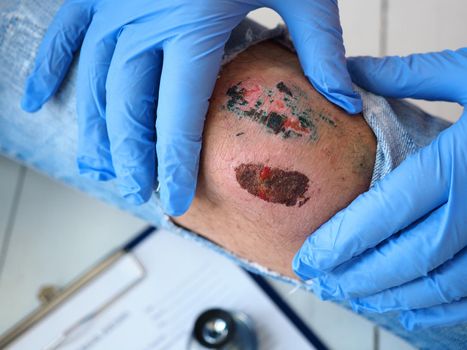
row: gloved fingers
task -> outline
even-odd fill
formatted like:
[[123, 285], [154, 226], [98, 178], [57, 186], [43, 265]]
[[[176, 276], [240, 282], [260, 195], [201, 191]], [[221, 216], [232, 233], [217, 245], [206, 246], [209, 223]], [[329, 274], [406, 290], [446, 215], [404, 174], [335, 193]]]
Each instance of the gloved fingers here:
[[467, 242], [460, 240], [453, 239], [457, 230], [465, 229], [462, 221], [452, 222], [449, 216], [451, 212], [449, 204], [445, 204], [431, 213], [402, 231], [398, 235], [363, 254], [340, 266], [333, 271], [314, 280], [313, 289], [325, 299], [339, 300], [353, 298], [365, 297], [406, 283], [426, 275], [431, 271], [449, 260], [464, 248]]
[[354, 310], [363, 310], [380, 313], [395, 310], [408, 310], [425, 308], [441, 304], [457, 301], [467, 296], [467, 247], [460, 252], [454, 258], [435, 270], [426, 277], [423, 277], [405, 284], [401, 286], [389, 289], [365, 298], [358, 298], [351, 301]]
[[77, 162], [80, 173], [90, 178], [103, 181], [115, 178], [106, 124], [106, 98], [105, 85], [110, 64], [116, 43], [116, 34], [102, 34], [99, 21], [94, 19], [83, 42], [80, 58], [77, 81], [77, 104], [78, 126], [78, 141]]
[[197, 181], [202, 132], [210, 98], [219, 69], [224, 46], [230, 33], [230, 28], [225, 28], [225, 22], [218, 28], [211, 30], [209, 35], [201, 35], [197, 33], [187, 36], [181, 36], [170, 41], [164, 46], [164, 59], [160, 85], [159, 99], [156, 124], [157, 140], [158, 176], [161, 201], [166, 212], [170, 215], [182, 215], [188, 208], [194, 196]]
[[421, 99], [458, 102], [465, 105], [467, 101], [467, 90], [464, 85], [467, 80], [467, 47], [456, 51], [447, 50], [442, 52], [423, 54], [416, 54], [404, 57], [395, 56], [382, 58], [364, 57], [349, 58], [347, 64], [353, 80], [358, 85], [377, 94], [395, 98], [404, 98], [409, 97]]
[[405, 328], [409, 330], [418, 330], [433, 327], [446, 326], [453, 326], [467, 322], [467, 297], [459, 301], [447, 304], [438, 305], [430, 308], [415, 310], [401, 312], [400, 321]]
[[74, 53], [76, 52], [81, 44], [92, 17], [92, 9], [87, 5], [77, 1], [67, 1], [58, 11], [48, 29], [43, 39], [36, 56], [34, 68], [27, 79], [21, 104], [22, 109], [28, 112], [35, 112], [41, 108], [55, 93], [58, 89], [72, 61]]
[[[428, 146], [406, 159], [403, 163], [384, 178], [378, 182], [367, 192], [356, 198], [349, 206], [338, 213], [306, 239], [293, 261], [293, 268], [297, 275], [304, 279], [314, 278], [332, 270], [341, 264], [377, 245], [422, 217], [447, 201], [451, 184], [453, 169], [465, 165], [454, 162], [453, 158], [455, 150], [447, 151], [456, 146], [451, 144], [454, 138], [458, 138], [455, 131], [463, 126], [459, 124], [454, 126], [447, 130], [437, 139]], [[421, 238], [427, 236], [422, 231]], [[433, 174], [433, 176], [427, 176], [423, 174]], [[439, 223], [433, 223], [437, 228]], [[374, 267], [370, 264], [366, 268]]]
[[305, 74], [314, 87], [330, 101], [352, 114], [360, 113], [362, 109], [362, 102], [360, 96], [353, 90], [351, 80], [347, 69], [337, 1], [331, 0], [299, 1], [293, 2], [277, 1], [274, 7], [285, 20], [291, 35]]
[[125, 198], [135, 204], [142, 204], [150, 198], [154, 186], [156, 169], [156, 142], [155, 127], [156, 109], [160, 75], [162, 68], [162, 51], [149, 44], [136, 40], [145, 36], [134, 32], [142, 29], [129, 26], [124, 29], [120, 35], [112, 60], [106, 84], [107, 98], [106, 119], [111, 148], [112, 159], [120, 191]]

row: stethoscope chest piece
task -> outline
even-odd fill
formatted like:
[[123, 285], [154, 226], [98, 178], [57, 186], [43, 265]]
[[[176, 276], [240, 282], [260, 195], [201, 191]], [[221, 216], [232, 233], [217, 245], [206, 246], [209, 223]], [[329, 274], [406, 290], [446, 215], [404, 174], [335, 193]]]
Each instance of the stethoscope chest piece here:
[[245, 313], [228, 311], [216, 308], [207, 310], [200, 314], [196, 320], [191, 338], [188, 347], [189, 350], [217, 349], [221, 350], [257, 350], [257, 341], [255, 331], [252, 320]]

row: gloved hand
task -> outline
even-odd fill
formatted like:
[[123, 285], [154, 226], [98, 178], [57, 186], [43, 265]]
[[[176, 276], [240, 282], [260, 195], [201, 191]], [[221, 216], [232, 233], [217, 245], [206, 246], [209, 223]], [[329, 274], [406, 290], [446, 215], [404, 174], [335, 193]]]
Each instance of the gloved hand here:
[[383, 96], [398, 98], [410, 97], [431, 100], [455, 101], [464, 106], [463, 115], [458, 122], [443, 132], [429, 145], [410, 157], [367, 192], [361, 195], [308, 238], [294, 259], [293, 266], [296, 273], [303, 279], [314, 279], [314, 289], [324, 299], [351, 299], [355, 309], [382, 312], [401, 309], [401, 323], [409, 329], [434, 325], [461, 323], [467, 321], [467, 119], [465, 107], [467, 103], [467, 48], [461, 50], [410, 56], [404, 58], [390, 57], [379, 59], [366, 57], [351, 59], [348, 63], [349, 70], [356, 84]]
[[208, 104], [220, 66], [224, 46], [232, 30], [252, 10], [265, 6], [272, 8], [282, 15], [289, 28], [305, 73], [313, 85], [327, 98], [351, 113], [361, 112], [361, 98], [353, 92], [345, 61], [337, 0], [282, 1], [278, 0], [131, 0], [67, 0], [59, 10], [50, 26], [37, 55], [35, 67], [27, 81], [22, 106], [25, 111], [35, 112], [55, 94], [69, 67], [73, 55], [82, 44], [77, 85], [77, 105], [79, 132], [78, 151], [78, 165], [81, 173], [99, 180], [108, 180], [116, 177], [123, 196], [138, 204], [147, 201], [151, 195], [157, 171], [162, 203], [168, 214], [180, 215], [188, 209], [195, 192], [203, 126]]

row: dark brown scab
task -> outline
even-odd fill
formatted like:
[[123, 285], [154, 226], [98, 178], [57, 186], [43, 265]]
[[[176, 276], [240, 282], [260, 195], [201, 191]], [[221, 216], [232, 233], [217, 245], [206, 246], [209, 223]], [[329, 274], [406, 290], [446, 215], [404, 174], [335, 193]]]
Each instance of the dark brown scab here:
[[241, 82], [240, 82], [235, 85], [231, 86], [227, 91], [226, 93], [230, 98], [228, 102], [227, 101], [227, 106], [228, 108], [232, 108], [237, 104], [243, 105], [246, 104], [244, 97], [245, 90], [244, 89], [240, 87]]
[[290, 89], [286, 86], [284, 82], [280, 81], [276, 86], [279, 91], [284, 93], [292, 97], [293, 97], [293, 95]]
[[286, 116], [282, 115], [279, 114], [275, 112], [271, 112], [268, 117], [266, 124], [266, 127], [276, 134], [280, 132], [284, 123], [287, 118]]
[[308, 201], [310, 197], [304, 197], [309, 187], [309, 180], [307, 176], [297, 171], [288, 171], [277, 168], [273, 168], [260, 164], [246, 163], [248, 164], [241, 164], [235, 168], [236, 178], [241, 187], [246, 190], [251, 194], [265, 201], [273, 203], [282, 204], [288, 207], [298, 205], [299, 208]]
[[336, 122], [326, 115], [324, 113], [320, 113], [319, 116], [320, 119], [325, 122], [329, 125], [333, 127], [337, 127], [337, 126]]

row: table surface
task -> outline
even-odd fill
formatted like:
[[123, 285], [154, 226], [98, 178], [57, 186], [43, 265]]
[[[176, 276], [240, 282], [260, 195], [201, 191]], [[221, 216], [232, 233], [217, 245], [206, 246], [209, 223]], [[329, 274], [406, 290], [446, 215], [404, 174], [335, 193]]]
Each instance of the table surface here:
[[[0, 156], [0, 334], [40, 305], [37, 295], [40, 288], [46, 285], [63, 287], [94, 265], [111, 251], [121, 246], [146, 227], [147, 223], [100, 202]], [[334, 304], [322, 302], [311, 294], [300, 290], [290, 294], [292, 286], [275, 281], [269, 281], [273, 286], [300, 316], [331, 349], [413, 349], [400, 339], [374, 326], [368, 321]]]

